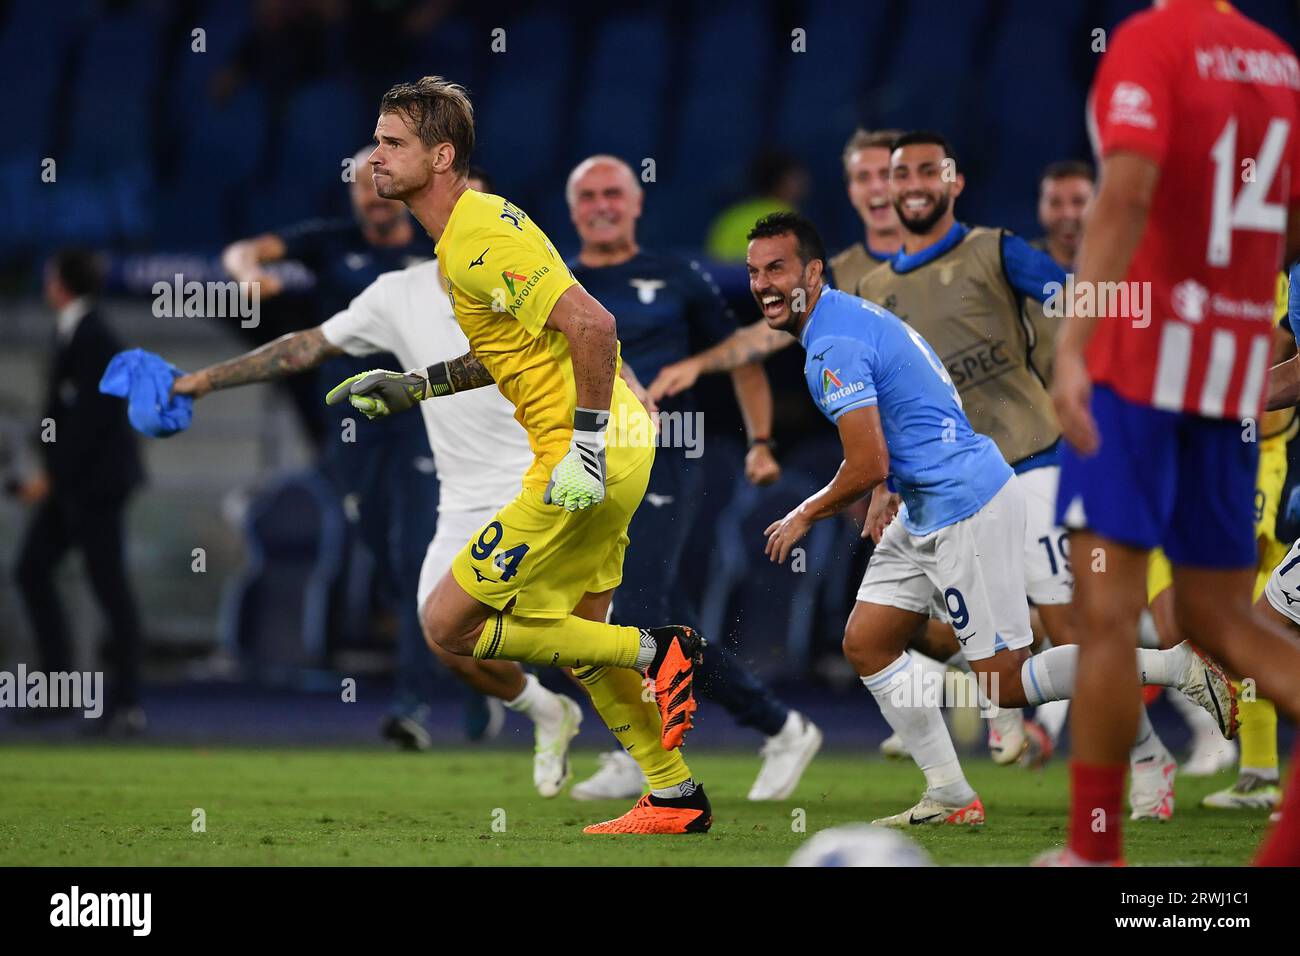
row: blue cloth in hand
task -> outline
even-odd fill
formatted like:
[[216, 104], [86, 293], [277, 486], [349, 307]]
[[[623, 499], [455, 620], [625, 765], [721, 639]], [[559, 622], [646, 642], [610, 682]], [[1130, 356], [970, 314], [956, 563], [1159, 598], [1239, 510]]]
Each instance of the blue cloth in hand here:
[[193, 398], [187, 395], [172, 396], [171, 391], [172, 383], [182, 372], [157, 355], [142, 349], [131, 349], [117, 354], [110, 361], [98, 385], [101, 393], [124, 398], [128, 400], [128, 420], [136, 430], [151, 437], [167, 437], [188, 428], [192, 420]]

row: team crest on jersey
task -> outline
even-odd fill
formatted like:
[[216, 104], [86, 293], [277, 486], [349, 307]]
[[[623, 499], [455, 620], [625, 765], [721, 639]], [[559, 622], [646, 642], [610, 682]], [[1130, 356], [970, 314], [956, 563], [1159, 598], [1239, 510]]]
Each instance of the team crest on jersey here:
[[1181, 319], [1190, 323], [1197, 323], [1203, 320], [1205, 316], [1205, 306], [1209, 296], [1208, 289], [1193, 279], [1189, 278], [1175, 285], [1171, 291], [1171, 303], [1175, 311]]
[[652, 304], [655, 300], [657, 291], [665, 286], [665, 282], [661, 280], [630, 279], [629, 284], [636, 288], [639, 302], [646, 305]]
[[1111, 94], [1108, 121], [1113, 124], [1129, 125], [1145, 129], [1154, 129], [1157, 121], [1151, 111], [1151, 96], [1145, 88], [1138, 84], [1126, 81], [1118, 83]]

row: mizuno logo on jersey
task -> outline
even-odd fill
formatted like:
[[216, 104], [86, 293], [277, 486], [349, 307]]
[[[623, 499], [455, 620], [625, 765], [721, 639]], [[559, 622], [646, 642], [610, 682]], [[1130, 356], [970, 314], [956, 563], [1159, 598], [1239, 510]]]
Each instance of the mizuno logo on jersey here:
[[475, 259], [470, 262], [468, 268], [472, 269], [475, 266], [484, 264], [484, 258], [486, 254], [490, 249], [490, 247], [484, 249], [482, 253]]

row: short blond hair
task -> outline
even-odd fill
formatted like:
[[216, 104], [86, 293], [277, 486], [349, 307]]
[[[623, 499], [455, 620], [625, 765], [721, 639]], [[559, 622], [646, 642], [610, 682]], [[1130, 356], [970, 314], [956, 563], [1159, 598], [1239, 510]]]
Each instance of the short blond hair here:
[[846, 144], [842, 154], [842, 160], [846, 168], [851, 157], [856, 152], [871, 148], [883, 148], [892, 152], [894, 142], [902, 135], [902, 131], [889, 129], [869, 131], [859, 126], [854, 132]]
[[425, 147], [431, 148], [441, 143], [450, 143], [455, 151], [453, 170], [467, 175], [475, 142], [473, 108], [466, 88], [438, 76], [425, 76], [413, 84], [405, 83], [394, 85], [381, 99], [381, 113], [396, 113], [405, 117]]

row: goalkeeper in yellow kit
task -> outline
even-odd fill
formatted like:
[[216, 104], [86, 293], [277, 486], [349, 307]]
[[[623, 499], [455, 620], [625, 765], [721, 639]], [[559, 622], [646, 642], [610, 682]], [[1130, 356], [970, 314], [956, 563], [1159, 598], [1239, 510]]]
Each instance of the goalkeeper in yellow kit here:
[[[587, 689], [600, 716], [645, 773], [651, 791], [617, 820], [585, 828], [588, 833], [679, 833], [708, 831], [712, 818], [709, 803], [677, 749], [693, 721], [693, 675], [706, 642], [686, 626], [622, 627], [606, 623], [614, 588], [620, 583], [629, 523], [644, 494], [654, 457], [654, 431], [647, 413], [622, 378], [614, 318], [575, 281], [543, 232], [518, 208], [500, 197], [470, 190], [466, 180], [474, 139], [473, 110], [464, 88], [435, 76], [397, 85], [383, 97], [370, 162], [379, 196], [403, 201], [433, 240], [455, 313], [472, 351], [456, 359], [409, 372], [376, 371], [352, 377], [329, 392], [330, 403], [346, 400], [371, 418], [407, 409], [419, 401], [494, 384], [513, 404], [535, 455], [518, 495], [469, 541], [420, 609], [425, 632], [447, 653], [570, 668]], [[654, 700], [643, 694], [643, 674], [653, 682]]]

